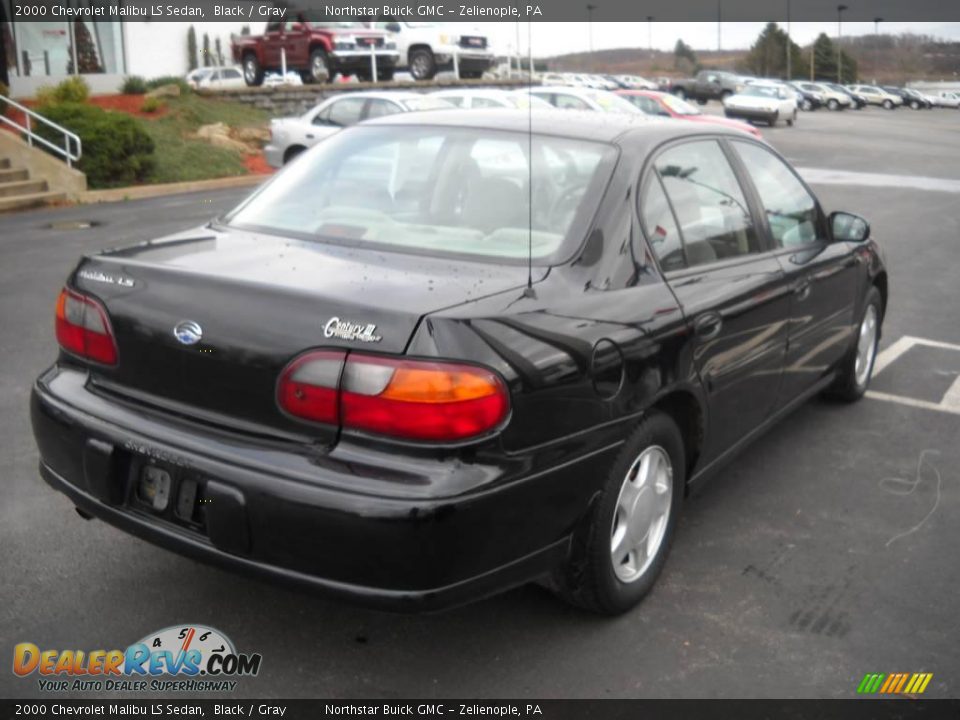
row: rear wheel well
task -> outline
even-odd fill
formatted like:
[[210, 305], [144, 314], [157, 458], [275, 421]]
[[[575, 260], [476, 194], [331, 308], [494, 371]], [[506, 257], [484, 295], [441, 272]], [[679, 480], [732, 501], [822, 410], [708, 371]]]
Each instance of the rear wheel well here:
[[293, 145], [287, 149], [284, 153], [283, 160], [285, 164], [289, 162], [298, 155], [308, 149], [304, 146], [298, 145]]
[[704, 435], [704, 423], [703, 414], [700, 404], [692, 394], [684, 391], [676, 391], [658, 400], [653, 407], [671, 417], [680, 429], [683, 440], [686, 457], [686, 464], [687, 480], [692, 476], [702, 448]]
[[884, 315], [887, 306], [888, 292], [888, 280], [886, 272], [881, 272], [874, 278], [873, 283], [880, 293], [883, 307], [882, 308]]

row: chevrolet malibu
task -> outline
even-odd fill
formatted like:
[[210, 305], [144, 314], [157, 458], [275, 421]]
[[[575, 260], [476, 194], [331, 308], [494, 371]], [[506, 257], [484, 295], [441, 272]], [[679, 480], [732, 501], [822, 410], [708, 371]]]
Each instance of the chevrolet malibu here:
[[888, 296], [887, 272], [866, 220], [843, 212], [825, 215], [817, 198], [786, 161], [762, 141], [725, 127], [582, 112], [478, 110], [399, 114], [351, 127], [314, 147], [226, 216], [191, 231], [83, 257], [67, 280], [54, 310], [60, 357], [35, 381], [31, 410], [43, 478], [81, 511], [157, 545], [238, 571], [308, 586], [376, 606], [414, 611], [459, 604], [530, 581], [541, 581], [578, 606], [609, 615], [627, 611], [647, 593], [664, 566], [685, 496], [766, 429], [816, 393], [853, 402], [868, 389]]

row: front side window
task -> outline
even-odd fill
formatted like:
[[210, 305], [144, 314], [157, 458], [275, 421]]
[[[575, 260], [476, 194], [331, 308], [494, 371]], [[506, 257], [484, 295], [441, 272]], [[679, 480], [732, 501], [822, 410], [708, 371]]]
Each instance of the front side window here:
[[225, 219], [230, 225], [325, 243], [371, 246], [409, 252], [478, 256], [511, 264], [525, 262], [531, 249], [535, 264], [552, 264], [566, 258], [583, 240], [616, 162], [617, 150], [608, 144], [561, 138], [500, 131], [436, 126], [358, 126], [337, 134], [316, 147]]
[[745, 196], [719, 143], [712, 140], [685, 143], [669, 149], [656, 158], [655, 166], [676, 214], [683, 240], [687, 265], [691, 267], [760, 252], [761, 248]]
[[558, 109], [567, 110], [590, 110], [589, 106], [586, 102], [579, 98], [571, 95], [561, 94], [556, 94], [555, 97], [554, 104]]
[[786, 164], [767, 149], [754, 144], [734, 141], [735, 146], [759, 194], [769, 225], [772, 237], [778, 247], [794, 247], [818, 241], [819, 215], [816, 201]]

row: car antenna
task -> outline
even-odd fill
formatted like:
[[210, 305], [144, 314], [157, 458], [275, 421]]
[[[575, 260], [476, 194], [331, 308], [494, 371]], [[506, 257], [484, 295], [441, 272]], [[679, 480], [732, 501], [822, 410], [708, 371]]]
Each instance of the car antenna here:
[[532, 98], [533, 76], [532, 29], [532, 23], [528, 21], [528, 93], [527, 97], [528, 107], [528, 169], [529, 173], [528, 186], [529, 195], [528, 200], [528, 281], [523, 296], [527, 298], [536, 298], [536, 293], [533, 287], [532, 265], [533, 245], [533, 140], [532, 136], [533, 114], [533, 103]]

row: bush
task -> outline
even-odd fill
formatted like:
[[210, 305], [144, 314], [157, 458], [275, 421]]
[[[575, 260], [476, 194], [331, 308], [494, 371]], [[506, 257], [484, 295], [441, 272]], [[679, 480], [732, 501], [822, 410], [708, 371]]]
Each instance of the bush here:
[[178, 85], [182, 94], [188, 94], [191, 89], [186, 80], [178, 76], [163, 76], [146, 81], [146, 86], [147, 90], [152, 90], [165, 85], [173, 84]]
[[[83, 153], [78, 168], [86, 174], [89, 186], [93, 189], [128, 185], [145, 179], [154, 166], [154, 142], [138, 120], [125, 114], [108, 112], [96, 106], [64, 102], [45, 107], [43, 112], [52, 121], [69, 129], [81, 138]], [[62, 135], [50, 128], [38, 126], [37, 131], [56, 146], [62, 144]]]
[[121, 93], [128, 95], [144, 95], [147, 91], [147, 85], [145, 80], [139, 76], [134, 75], [126, 78], [121, 87]]
[[84, 103], [89, 99], [90, 89], [86, 81], [81, 76], [74, 76], [61, 82], [55, 86], [41, 86], [36, 93], [36, 99], [39, 106], [47, 106], [62, 103]]
[[160, 99], [152, 97], [147, 97], [143, 102], [141, 106], [141, 111], [145, 113], [154, 113], [164, 107], [164, 103]]

